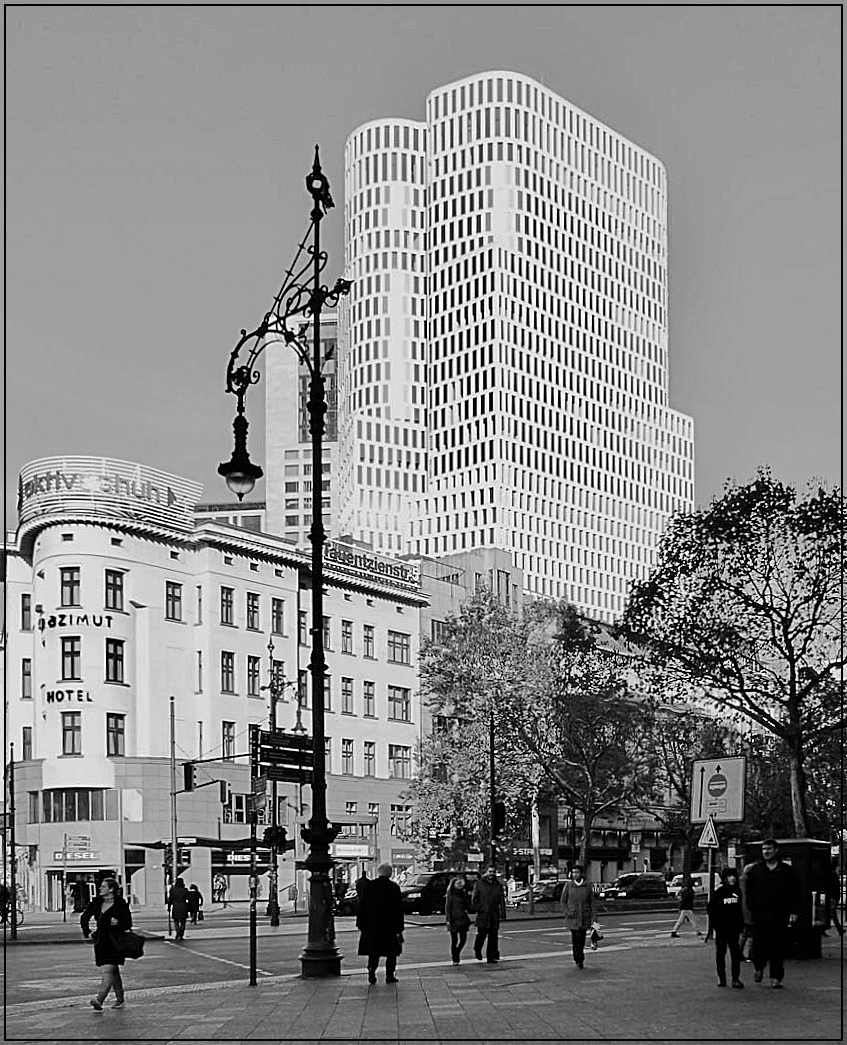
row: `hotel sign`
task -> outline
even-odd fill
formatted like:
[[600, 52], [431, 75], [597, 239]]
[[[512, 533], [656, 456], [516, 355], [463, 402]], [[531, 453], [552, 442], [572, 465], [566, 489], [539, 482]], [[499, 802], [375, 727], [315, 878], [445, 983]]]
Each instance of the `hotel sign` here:
[[415, 564], [379, 557], [339, 542], [328, 541], [325, 546], [324, 556], [327, 566], [338, 572], [355, 576], [363, 580], [387, 582], [395, 586], [417, 591], [420, 585], [419, 568]]
[[18, 511], [20, 524], [51, 515], [106, 515], [126, 519], [141, 520], [183, 530], [193, 530], [193, 509], [203, 493], [201, 484], [138, 464], [114, 459], [73, 456], [40, 459], [24, 466], [19, 476], [18, 495]]

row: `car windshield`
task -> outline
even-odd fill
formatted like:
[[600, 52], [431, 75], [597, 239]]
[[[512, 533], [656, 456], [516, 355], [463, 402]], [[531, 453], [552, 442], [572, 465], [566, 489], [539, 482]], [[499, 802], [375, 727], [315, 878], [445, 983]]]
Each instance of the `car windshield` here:
[[425, 886], [434, 879], [434, 874], [417, 874], [407, 878], [403, 884], [403, 888], [420, 888]]

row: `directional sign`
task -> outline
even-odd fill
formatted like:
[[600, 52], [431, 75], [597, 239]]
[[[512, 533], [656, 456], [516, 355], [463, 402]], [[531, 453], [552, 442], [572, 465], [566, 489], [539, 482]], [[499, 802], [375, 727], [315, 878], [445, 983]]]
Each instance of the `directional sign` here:
[[719, 848], [719, 844], [713, 818], [710, 816], [707, 820], [700, 837], [698, 844], [698, 848]]
[[285, 749], [302, 750], [310, 753], [313, 749], [313, 741], [312, 737], [297, 733], [287, 733], [278, 729], [276, 732], [262, 731], [258, 732], [259, 742], [262, 747], [277, 747]]
[[313, 779], [313, 772], [311, 768], [302, 768], [279, 765], [273, 765], [265, 767], [264, 771], [268, 779], [272, 781], [311, 784]]
[[694, 761], [692, 765], [690, 823], [705, 823], [710, 817], [716, 822], [738, 822], [744, 820], [746, 764], [744, 755]]

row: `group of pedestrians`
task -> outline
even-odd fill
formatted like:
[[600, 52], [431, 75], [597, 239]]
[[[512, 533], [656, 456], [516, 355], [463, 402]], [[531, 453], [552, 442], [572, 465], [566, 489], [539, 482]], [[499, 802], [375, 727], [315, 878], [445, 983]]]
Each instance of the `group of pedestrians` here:
[[187, 923], [190, 917], [192, 924], [197, 924], [198, 918], [202, 919], [202, 912], [203, 898], [197, 886], [193, 884], [187, 889], [183, 879], [179, 877], [169, 891], [167, 903], [170, 917], [174, 925], [175, 940], [183, 940]]

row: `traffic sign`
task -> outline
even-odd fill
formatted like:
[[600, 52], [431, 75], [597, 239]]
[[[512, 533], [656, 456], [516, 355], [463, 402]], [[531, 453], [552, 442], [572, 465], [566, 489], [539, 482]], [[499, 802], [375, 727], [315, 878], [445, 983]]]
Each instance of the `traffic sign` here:
[[313, 772], [311, 767], [307, 768], [302, 768], [295, 766], [286, 766], [277, 764], [264, 767], [264, 772], [270, 781], [311, 784], [313, 779]]
[[700, 837], [698, 844], [698, 848], [719, 848], [719, 844], [714, 821], [711, 816], [707, 820]]
[[690, 823], [705, 823], [710, 817], [716, 822], [738, 822], [744, 820], [746, 764], [744, 755], [704, 760], [695, 760], [692, 765]]

